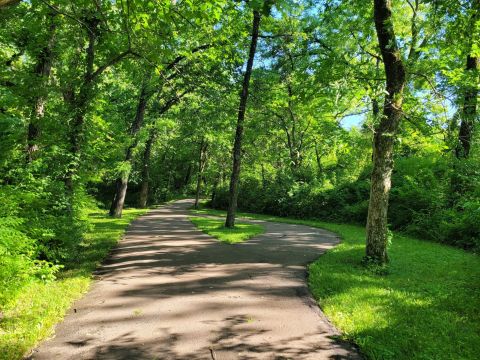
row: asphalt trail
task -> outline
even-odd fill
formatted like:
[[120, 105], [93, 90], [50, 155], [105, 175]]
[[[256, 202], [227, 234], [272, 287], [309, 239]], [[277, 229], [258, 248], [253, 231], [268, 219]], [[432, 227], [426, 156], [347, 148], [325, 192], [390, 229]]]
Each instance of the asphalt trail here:
[[192, 200], [182, 200], [151, 211], [132, 223], [123, 239], [106, 262], [97, 272], [97, 279], [89, 292], [72, 307], [64, 321], [56, 326], [55, 337], [43, 342], [29, 357], [38, 360], [67, 359], [187, 359], [191, 360], [266, 359], [359, 359], [357, 352], [347, 344], [334, 341], [335, 330], [327, 321], [309, 294], [306, 284], [306, 265], [339, 242], [335, 234], [319, 229], [299, 225], [264, 222], [266, 233], [241, 244], [229, 245], [220, 243], [197, 230], [187, 217]]

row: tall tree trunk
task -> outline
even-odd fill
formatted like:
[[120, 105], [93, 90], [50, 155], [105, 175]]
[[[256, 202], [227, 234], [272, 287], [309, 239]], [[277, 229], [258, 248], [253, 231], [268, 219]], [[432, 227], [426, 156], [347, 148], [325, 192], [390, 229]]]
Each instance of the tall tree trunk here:
[[221, 176], [217, 176], [214, 181], [212, 189], [211, 198], [211, 200], [210, 201], [213, 206], [215, 199], [216, 201], [217, 190], [219, 183], [221, 179]]
[[88, 44], [85, 55], [85, 69], [84, 78], [77, 95], [71, 90], [69, 96], [65, 98], [73, 112], [72, 126], [70, 130], [69, 138], [70, 142], [70, 157], [65, 180], [66, 189], [70, 197], [73, 195], [74, 188], [74, 184], [73, 180], [80, 162], [80, 148], [83, 137], [84, 130], [83, 128], [85, 115], [87, 111], [88, 105], [94, 85], [93, 81], [95, 54], [95, 46], [97, 39], [99, 21], [95, 16], [84, 21], [88, 26]]
[[152, 147], [157, 135], [157, 131], [154, 127], [150, 132], [149, 137], [146, 143], [142, 159], [143, 163], [141, 175], [141, 183], [139, 201], [139, 208], [147, 208], [149, 189], [149, 166], [151, 154]]
[[314, 140], [315, 152], [317, 167], [317, 179], [321, 179], [322, 177], [323, 168], [322, 166], [321, 159], [321, 155], [319, 150], [318, 145], [317, 139]]
[[373, 168], [371, 176], [371, 187], [367, 223], [366, 253], [367, 259], [379, 263], [384, 263], [388, 261], [387, 248], [388, 238], [387, 217], [389, 193], [391, 186], [391, 177], [393, 166], [394, 143], [402, 116], [403, 92], [406, 80], [405, 69], [399, 51], [393, 26], [391, 0], [374, 0], [374, 21], [385, 70], [386, 80], [386, 93], [383, 109], [383, 113], [374, 134], [373, 159]]
[[37, 78], [38, 86], [35, 90], [36, 94], [33, 100], [33, 110], [31, 119], [28, 125], [27, 139], [26, 158], [27, 163], [31, 162], [34, 158], [34, 154], [38, 149], [38, 145], [37, 143], [40, 132], [39, 122], [44, 117], [46, 98], [47, 97], [46, 88], [47, 83], [50, 76], [53, 57], [53, 50], [55, 42], [55, 37], [56, 25], [54, 21], [54, 14], [48, 15], [50, 23], [48, 33], [48, 41], [39, 54], [34, 72]]
[[[458, 141], [455, 150], [455, 154], [458, 159], [464, 158], [468, 158], [470, 153], [475, 121], [477, 114], [477, 99], [479, 91], [478, 80], [479, 79], [480, 59], [478, 56], [472, 56], [473, 41], [472, 40], [469, 49], [470, 53], [467, 55], [466, 70], [473, 82], [465, 87], [463, 97], [463, 105], [461, 113], [461, 122], [458, 137]], [[480, 0], [473, 0], [472, 5], [472, 12], [471, 25], [472, 39], [476, 35], [475, 27], [480, 15]]]
[[0, 9], [10, 6], [15, 5], [17, 5], [22, 0], [0, 0]]
[[137, 136], [143, 124], [145, 115], [146, 107], [148, 102], [149, 96], [147, 88], [150, 76], [148, 73], [144, 79], [142, 85], [137, 106], [135, 117], [129, 132], [131, 142], [126, 151], [125, 157], [126, 169], [122, 172], [120, 176], [116, 181], [116, 188], [110, 211], [110, 216], [121, 217], [124, 205], [127, 190], [131, 164], [134, 150], [137, 144]]
[[[124, 162], [131, 163], [133, 151], [137, 144], [136, 136], [140, 130], [143, 122], [147, 103], [152, 93], [147, 91], [147, 82], [146, 80], [142, 86], [142, 90], [140, 95], [135, 118], [131, 128], [130, 133], [133, 139], [133, 143], [128, 147]], [[117, 184], [115, 193], [110, 210], [110, 216], [121, 217], [128, 184], [129, 172], [128, 171], [120, 176], [116, 183]], [[190, 90], [185, 90], [182, 94], [176, 95], [170, 99], [158, 110], [157, 115], [159, 116], [165, 113], [173, 106], [181, 100], [181, 98]], [[146, 78], [149, 79], [150, 73]]]
[[201, 185], [202, 177], [204, 169], [206, 162], [206, 153], [208, 145], [208, 144], [203, 137], [200, 145], [198, 163], [197, 181], [196, 188], [196, 194], [194, 206], [195, 209], [198, 209], [199, 200], [201, 189]]
[[186, 173], [184, 180], [184, 187], [187, 187], [190, 181], [192, 169], [192, 162], [189, 162]]
[[257, 10], [253, 10], [253, 16], [252, 34], [246, 70], [244, 76], [238, 114], [236, 132], [233, 150], [233, 164], [229, 192], [229, 202], [225, 226], [231, 228], [235, 226], [235, 214], [237, 206], [238, 192], [238, 186], [240, 174], [242, 144], [244, 121], [248, 97], [249, 87], [253, 64], [258, 38], [261, 15]]

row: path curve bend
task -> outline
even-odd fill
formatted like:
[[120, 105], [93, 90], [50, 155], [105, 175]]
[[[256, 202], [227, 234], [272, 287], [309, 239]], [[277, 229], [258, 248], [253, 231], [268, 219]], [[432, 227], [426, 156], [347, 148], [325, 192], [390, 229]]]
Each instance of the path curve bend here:
[[183, 200], [155, 209], [134, 221], [123, 239], [97, 273], [98, 278], [88, 293], [74, 305], [62, 323], [56, 326], [55, 337], [42, 343], [29, 358], [39, 360], [64, 359], [163, 359], [167, 360], [288, 359], [359, 359], [357, 352], [347, 344], [335, 340], [336, 331], [328, 322], [310, 296], [306, 284], [306, 265], [340, 241], [336, 235], [324, 230], [299, 225], [264, 222], [267, 232], [244, 243], [233, 245], [222, 244], [197, 230], [188, 219], [188, 207], [192, 205], [192, 200]]

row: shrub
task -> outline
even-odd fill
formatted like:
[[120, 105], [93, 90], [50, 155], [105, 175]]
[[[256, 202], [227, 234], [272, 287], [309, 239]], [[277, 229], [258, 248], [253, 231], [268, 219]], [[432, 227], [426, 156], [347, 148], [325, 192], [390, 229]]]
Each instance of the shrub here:
[[[453, 163], [445, 157], [434, 158], [422, 157], [398, 158], [392, 178], [392, 188], [390, 197], [389, 214], [390, 228], [427, 239], [436, 241], [475, 251], [480, 251], [480, 173], [473, 160]], [[282, 216], [323, 219], [331, 221], [355, 223], [365, 225], [367, 216], [370, 185], [370, 169], [366, 168], [356, 181], [342, 184], [332, 189], [326, 189], [317, 183], [296, 182], [286, 177], [280, 177], [272, 181], [263, 182], [251, 176], [244, 177], [241, 182], [238, 203], [240, 210]], [[212, 207], [226, 209], [228, 202], [228, 187], [218, 187]]]
[[7, 302], [14, 298], [23, 285], [29, 281], [36, 278], [44, 280], [49, 280], [54, 278], [54, 274], [58, 271], [59, 266], [47, 261], [38, 260], [37, 257], [40, 249], [39, 245], [35, 240], [28, 236], [25, 225], [27, 220], [19, 215], [21, 201], [15, 191], [7, 186], [0, 188], [0, 287], [2, 290], [0, 293], [0, 307], [4, 306]]

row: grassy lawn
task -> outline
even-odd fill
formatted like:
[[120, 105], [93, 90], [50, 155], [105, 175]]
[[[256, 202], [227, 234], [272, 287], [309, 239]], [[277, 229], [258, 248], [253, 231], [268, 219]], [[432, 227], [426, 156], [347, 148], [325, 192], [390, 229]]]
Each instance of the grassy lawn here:
[[[478, 359], [480, 351], [480, 260], [478, 256], [454, 248], [395, 234], [389, 253], [391, 261], [386, 275], [381, 275], [362, 266], [361, 261], [364, 254], [365, 233], [363, 227], [310, 220], [301, 220], [253, 214], [238, 214], [251, 218], [281, 222], [301, 224], [328, 229], [342, 236], [342, 243], [322, 256], [309, 267], [309, 287], [327, 316], [343, 333], [343, 337], [357, 344], [367, 357], [373, 359]], [[195, 213], [223, 215], [222, 211], [203, 209]]]
[[263, 226], [256, 224], [242, 223], [236, 222], [234, 229], [226, 228], [224, 225], [224, 220], [201, 217], [189, 217], [190, 221], [203, 232], [225, 243], [232, 244], [242, 242], [264, 232]]
[[64, 271], [59, 274], [56, 280], [48, 283], [38, 282], [33, 282], [24, 288], [16, 302], [4, 311], [4, 319], [0, 321], [0, 359], [20, 359], [41, 340], [52, 335], [54, 325], [60, 321], [73, 302], [82, 296], [87, 290], [92, 280], [91, 273], [106, 256], [110, 250], [119, 240], [130, 222], [138, 216], [146, 212], [146, 210], [134, 209], [125, 209], [121, 219], [110, 218], [103, 212], [93, 211], [88, 215], [93, 225], [92, 231], [88, 233], [81, 245], [82, 251], [80, 251], [75, 263], [70, 265], [70, 270]]

